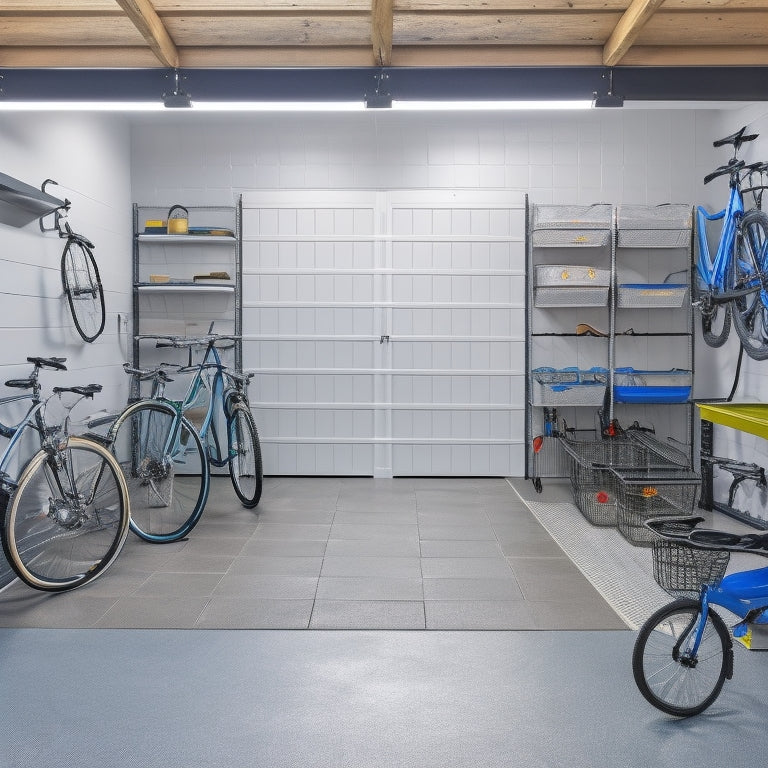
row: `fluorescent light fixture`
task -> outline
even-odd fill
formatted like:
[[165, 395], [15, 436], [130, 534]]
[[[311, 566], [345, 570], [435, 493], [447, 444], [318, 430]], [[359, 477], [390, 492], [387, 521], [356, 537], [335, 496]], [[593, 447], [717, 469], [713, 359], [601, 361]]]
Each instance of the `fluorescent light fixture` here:
[[415, 111], [477, 111], [542, 110], [577, 110], [590, 109], [592, 105], [592, 100], [497, 100], [463, 101], [410, 101], [392, 100], [392, 110]]
[[97, 101], [90, 102], [84, 101], [80, 102], [72, 101], [7, 101], [0, 99], [0, 111], [113, 111], [117, 112], [130, 111], [162, 111], [166, 109], [162, 101], [134, 102], [119, 102]]

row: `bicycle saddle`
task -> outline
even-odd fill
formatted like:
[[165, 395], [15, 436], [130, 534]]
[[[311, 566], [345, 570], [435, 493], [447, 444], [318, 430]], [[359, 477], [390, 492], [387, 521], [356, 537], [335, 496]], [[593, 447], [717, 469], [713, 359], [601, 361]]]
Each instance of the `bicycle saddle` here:
[[708, 529], [696, 529], [697, 525], [705, 520], [701, 516], [689, 516], [687, 517], [676, 517], [656, 518], [645, 521], [644, 525], [665, 539], [686, 543], [696, 548], [707, 549], [719, 549], [734, 552], [744, 552], [768, 556], [768, 533], [759, 533], [737, 534], [724, 531]]
[[14, 388], [24, 389], [28, 389], [33, 387], [35, 383], [35, 379], [31, 378], [26, 379], [17, 379], [7, 380], [5, 383], [6, 386]]
[[27, 361], [34, 364], [36, 367], [53, 369], [56, 370], [67, 370], [65, 365], [62, 364], [66, 362], [66, 358], [53, 357], [49, 358], [35, 357], [27, 357]]
[[744, 135], [746, 130], [746, 125], [737, 132], [727, 137], [713, 141], [713, 146], [718, 147], [728, 145], [733, 145], [736, 152], [742, 144], [757, 139], [759, 135], [757, 134]]

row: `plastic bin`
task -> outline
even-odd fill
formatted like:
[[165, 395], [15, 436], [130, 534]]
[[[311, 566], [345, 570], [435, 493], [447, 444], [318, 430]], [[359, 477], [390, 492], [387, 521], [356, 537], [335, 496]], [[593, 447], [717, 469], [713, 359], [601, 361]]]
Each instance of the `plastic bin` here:
[[567, 206], [563, 205], [535, 206], [533, 212], [532, 241], [533, 247], [605, 247], [609, 245], [612, 226], [612, 206], [608, 204], [597, 204], [589, 206]]
[[674, 248], [689, 247], [691, 243], [692, 207], [686, 204], [669, 204], [671, 205], [645, 206], [621, 205], [618, 211], [618, 229], [617, 246], [622, 247], [647, 248]]
[[644, 471], [636, 468], [630, 469], [613, 467], [611, 470], [615, 477], [617, 500], [617, 528], [626, 540], [637, 546], [650, 546], [657, 536], [643, 524], [646, 520], [657, 517], [691, 515], [696, 501], [701, 481], [700, 476], [691, 470], [681, 467], [670, 467], [664, 468], [656, 466]]
[[678, 308], [682, 307], [688, 293], [688, 286], [684, 284], [663, 283], [655, 284], [624, 283], [619, 285], [617, 291], [617, 307], [629, 309], [656, 308]]
[[629, 403], [676, 403], [685, 402], [690, 398], [692, 377], [691, 370], [673, 369], [664, 371], [642, 370], [627, 367], [614, 369], [614, 398], [616, 402]]
[[540, 368], [532, 370], [532, 405], [537, 406], [573, 406], [591, 405], [602, 406], [607, 388], [608, 374], [607, 369], [599, 368], [584, 370], [573, 368], [556, 369], [552, 368]]
[[606, 306], [608, 302], [610, 282], [610, 270], [578, 265], [540, 265], [535, 267], [534, 292], [534, 303], [536, 307], [595, 306]]

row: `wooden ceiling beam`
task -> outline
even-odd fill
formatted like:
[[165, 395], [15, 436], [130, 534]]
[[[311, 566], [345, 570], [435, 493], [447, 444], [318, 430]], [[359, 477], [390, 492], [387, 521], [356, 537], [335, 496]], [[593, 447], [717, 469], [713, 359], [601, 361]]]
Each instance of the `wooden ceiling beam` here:
[[665, 0], [633, 0], [621, 18], [605, 44], [603, 51], [603, 63], [607, 66], [613, 66], [619, 62], [629, 50], [645, 24]]
[[142, 35], [154, 54], [163, 65], [175, 69], [179, 67], [180, 60], [177, 48], [168, 31], [149, 0], [117, 0], [117, 2]]
[[371, 32], [374, 61], [377, 65], [383, 67], [392, 65], [393, 27], [393, 0], [371, 0]]

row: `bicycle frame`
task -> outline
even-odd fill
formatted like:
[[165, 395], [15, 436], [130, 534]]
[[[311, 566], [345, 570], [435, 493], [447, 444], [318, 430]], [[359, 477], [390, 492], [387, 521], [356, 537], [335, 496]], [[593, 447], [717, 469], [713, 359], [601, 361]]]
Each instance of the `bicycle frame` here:
[[[727, 270], [734, 255], [734, 244], [739, 223], [744, 213], [743, 198], [738, 186], [732, 182], [730, 186], [729, 200], [726, 209], [711, 215], [701, 206], [697, 206], [697, 223], [699, 247], [699, 253], [697, 261], [697, 272], [704, 286], [713, 293], [712, 299], [718, 301], [717, 293], [725, 291]], [[706, 230], [706, 221], [713, 221], [724, 219], [717, 250], [713, 259], [710, 253]], [[731, 297], [727, 296], [722, 301], [729, 301]]]
[[0, 482], [11, 487], [16, 485], [9, 479], [8, 468], [10, 463], [16, 452], [16, 448], [27, 428], [31, 427], [40, 433], [42, 445], [43, 437], [41, 411], [47, 401], [41, 401], [36, 395], [28, 393], [11, 396], [0, 399], [0, 407], [15, 402], [30, 400], [31, 404], [26, 414], [17, 424], [10, 426], [0, 422], [0, 435], [9, 439], [9, 441], [0, 457]]

